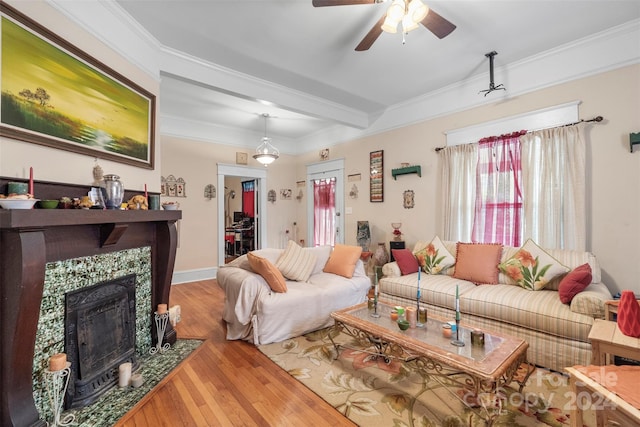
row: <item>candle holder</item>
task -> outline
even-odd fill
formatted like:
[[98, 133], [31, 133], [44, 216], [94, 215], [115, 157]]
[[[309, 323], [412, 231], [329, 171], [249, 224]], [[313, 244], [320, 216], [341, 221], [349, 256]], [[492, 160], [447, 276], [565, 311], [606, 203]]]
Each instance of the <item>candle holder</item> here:
[[460, 347], [465, 346], [465, 344], [462, 340], [461, 341], [459, 336], [460, 332], [460, 325], [459, 327], [460, 320], [460, 316], [459, 312], [456, 312], [456, 322], [455, 320], [456, 326], [456, 339], [451, 341], [451, 344], [455, 346]]
[[374, 289], [374, 311], [369, 315], [374, 318], [378, 318], [381, 316], [378, 312], [378, 278], [379, 268], [381, 271], [381, 267], [376, 267], [374, 270], [374, 278], [375, 282]]
[[378, 300], [377, 295], [378, 294], [374, 295], [374, 302], [373, 306], [374, 310], [371, 314], [370, 312], [370, 316], [374, 318], [379, 318], [380, 316], [380, 314], [378, 312]]
[[71, 363], [66, 361], [66, 367], [60, 370], [52, 371], [48, 369], [44, 369], [44, 378], [45, 386], [53, 414], [53, 424], [48, 425], [52, 427], [63, 426], [67, 426], [71, 424], [75, 421], [75, 416], [72, 414], [68, 414], [61, 420], [61, 416], [63, 409], [64, 398], [66, 393], [70, 376], [70, 370]]
[[157, 345], [150, 349], [150, 354], [154, 355], [159, 352], [162, 353], [170, 348], [170, 343], [166, 343], [162, 345], [164, 335], [169, 318], [169, 312], [160, 313], [154, 312], [156, 326], [157, 336]]
[[416, 327], [422, 328], [423, 326], [424, 328], [424, 323], [419, 320], [421, 320], [420, 315], [420, 297], [419, 294], [416, 300], [416, 310], [417, 320]]

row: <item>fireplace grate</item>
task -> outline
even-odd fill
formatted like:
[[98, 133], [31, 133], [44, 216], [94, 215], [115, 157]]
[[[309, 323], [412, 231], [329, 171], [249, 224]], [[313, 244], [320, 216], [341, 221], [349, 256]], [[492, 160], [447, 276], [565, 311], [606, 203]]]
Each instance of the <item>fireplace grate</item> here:
[[139, 366], [135, 355], [136, 313], [135, 303], [136, 275], [132, 274], [67, 293], [65, 297], [65, 349], [68, 359], [71, 363], [71, 373], [65, 403], [66, 409], [86, 406], [96, 401], [99, 397], [118, 383], [118, 366], [125, 362], [131, 362], [134, 370]]

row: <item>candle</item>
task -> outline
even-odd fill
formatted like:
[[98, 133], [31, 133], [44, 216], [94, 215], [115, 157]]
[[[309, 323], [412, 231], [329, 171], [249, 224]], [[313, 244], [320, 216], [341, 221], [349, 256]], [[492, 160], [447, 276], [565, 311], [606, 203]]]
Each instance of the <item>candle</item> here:
[[34, 194], [34, 190], [33, 173], [33, 167], [30, 167], [29, 186], [29, 194], [33, 195]]
[[131, 378], [132, 362], [127, 362], [119, 365], [119, 376], [118, 381], [119, 387], [125, 387], [129, 386]]
[[443, 324], [442, 327], [442, 332], [443, 336], [447, 338], [451, 338], [452, 336], [452, 330], [451, 325], [447, 324]]
[[377, 302], [378, 294], [378, 277], [377, 270], [374, 274], [375, 278], [374, 279], [374, 296]]
[[407, 307], [406, 310], [406, 318], [409, 322], [410, 326], [410, 328], [416, 328], [417, 324], [417, 311], [415, 308], [411, 307]]
[[419, 300], [421, 296], [420, 277], [421, 279], [421, 269], [422, 268], [418, 267], [418, 282], [417, 295], [417, 299]]
[[159, 304], [157, 308], [157, 314], [163, 314], [167, 312], [167, 304]]
[[142, 385], [144, 381], [142, 376], [140, 373], [136, 373], [131, 376], [131, 383], [132, 387], [137, 388], [138, 388]]
[[145, 182], [144, 187], [144, 194], [146, 199], [148, 200], [147, 185]]
[[456, 320], [458, 321], [460, 320], [459, 303], [459, 292], [458, 285], [456, 285], [456, 297], [455, 302]]
[[65, 353], [58, 353], [50, 357], [49, 362], [49, 371], [59, 371], [66, 368], [67, 362], [67, 357]]

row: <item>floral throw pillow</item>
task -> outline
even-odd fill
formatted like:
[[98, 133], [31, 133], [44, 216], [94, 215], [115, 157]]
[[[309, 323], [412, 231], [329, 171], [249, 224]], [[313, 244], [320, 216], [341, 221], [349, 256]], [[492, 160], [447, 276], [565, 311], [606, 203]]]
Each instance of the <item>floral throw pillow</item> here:
[[426, 247], [414, 253], [419, 265], [426, 274], [440, 274], [450, 267], [455, 264], [455, 258], [446, 248], [438, 236], [436, 236]]
[[533, 240], [529, 239], [518, 251], [514, 256], [499, 265], [499, 269], [516, 284], [526, 289], [535, 291], [543, 289], [553, 278], [561, 274], [567, 273], [570, 269], [562, 264], [537, 245]]

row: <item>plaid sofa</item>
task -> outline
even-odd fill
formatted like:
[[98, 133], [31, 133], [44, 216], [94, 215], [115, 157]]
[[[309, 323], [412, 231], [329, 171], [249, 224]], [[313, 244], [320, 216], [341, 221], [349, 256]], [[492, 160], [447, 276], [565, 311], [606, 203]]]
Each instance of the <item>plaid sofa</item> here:
[[[591, 253], [566, 250], [545, 250], [564, 265], [572, 269], [586, 263], [592, 268], [592, 283], [583, 291], [574, 297], [570, 304], [562, 304], [557, 290], [560, 278], [550, 282], [543, 290], [533, 291], [509, 283], [503, 274], [499, 274], [499, 283], [492, 285], [479, 285], [452, 277], [453, 267], [445, 274], [433, 275], [421, 274], [421, 305], [426, 306], [429, 314], [448, 319], [454, 319], [456, 285], [458, 285], [462, 323], [478, 329], [516, 336], [529, 342], [528, 361], [537, 365], [558, 371], [568, 366], [591, 364], [591, 345], [587, 336], [595, 319], [604, 318], [604, 302], [612, 298], [610, 291], [601, 281], [601, 272], [595, 256]], [[380, 298], [395, 304], [410, 306], [416, 304], [418, 274], [414, 273], [402, 276], [396, 261], [385, 265], [382, 270], [383, 276], [379, 281]], [[503, 247], [501, 262], [510, 258], [520, 249], [515, 247]], [[443, 242], [448, 251], [455, 256], [456, 252], [456, 242]]]

